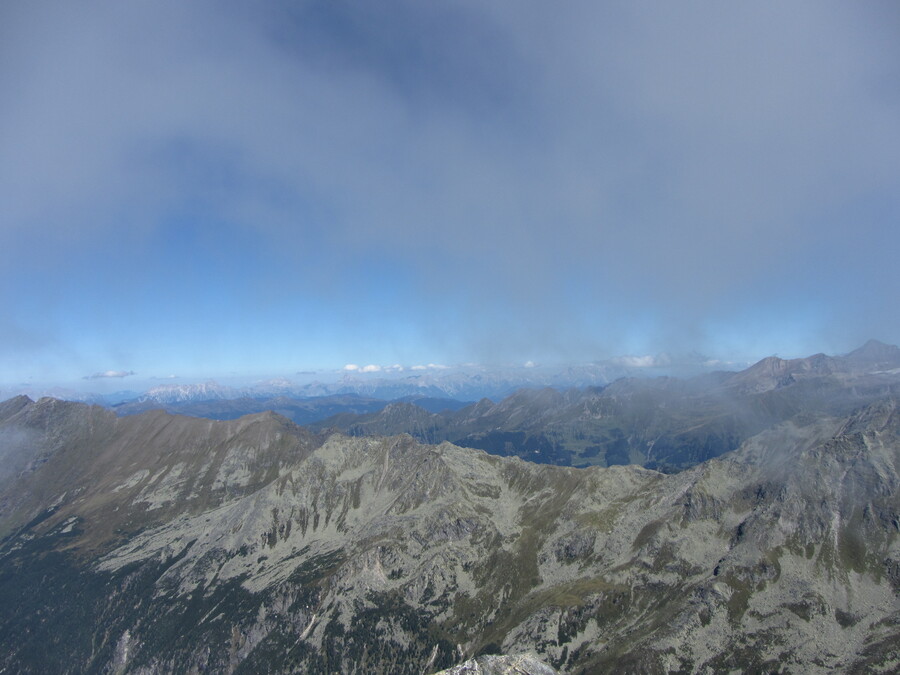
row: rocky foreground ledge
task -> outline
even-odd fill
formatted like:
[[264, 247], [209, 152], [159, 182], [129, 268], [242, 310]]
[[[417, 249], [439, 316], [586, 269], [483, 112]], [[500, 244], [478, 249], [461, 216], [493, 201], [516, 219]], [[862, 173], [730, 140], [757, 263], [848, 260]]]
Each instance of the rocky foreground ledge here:
[[533, 654], [523, 654], [519, 655], [487, 655], [468, 660], [463, 663], [441, 671], [433, 675], [558, 675], [557, 671], [542, 662]]

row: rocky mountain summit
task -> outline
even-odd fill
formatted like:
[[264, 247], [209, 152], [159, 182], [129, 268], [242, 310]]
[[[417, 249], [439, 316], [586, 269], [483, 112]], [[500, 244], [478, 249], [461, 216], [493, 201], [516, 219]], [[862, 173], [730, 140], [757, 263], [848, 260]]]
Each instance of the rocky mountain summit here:
[[0, 404], [0, 437], [8, 470], [0, 479], [0, 669], [24, 673], [69, 672], [128, 673], [200, 672], [429, 673], [487, 655], [531, 653], [561, 673], [646, 672], [897, 672], [900, 651], [900, 408], [891, 396], [844, 416], [811, 414], [786, 421], [746, 440], [738, 450], [671, 476], [636, 466], [576, 468], [535, 464], [450, 445], [422, 445], [407, 435], [379, 438], [315, 434], [269, 412], [230, 421], [212, 421], [153, 412], [121, 418], [100, 407], [23, 397]]

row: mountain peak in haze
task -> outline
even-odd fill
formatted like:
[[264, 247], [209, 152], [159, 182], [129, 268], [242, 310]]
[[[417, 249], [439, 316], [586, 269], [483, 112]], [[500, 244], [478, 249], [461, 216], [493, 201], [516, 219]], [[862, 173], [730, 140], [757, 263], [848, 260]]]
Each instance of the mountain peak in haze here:
[[870, 340], [861, 347], [844, 356], [829, 356], [823, 353], [801, 358], [783, 359], [776, 356], [766, 357], [745, 370], [736, 374], [729, 379], [730, 384], [742, 390], [762, 392], [786, 386], [800, 379], [805, 379], [810, 377], [836, 375], [844, 378], [875, 374], [881, 371], [900, 368], [900, 348], [882, 343], [876, 340]]
[[849, 361], [856, 363], [863, 363], [892, 368], [900, 367], [900, 347], [884, 343], [874, 339], [870, 339], [862, 346], [847, 354], [845, 358]]

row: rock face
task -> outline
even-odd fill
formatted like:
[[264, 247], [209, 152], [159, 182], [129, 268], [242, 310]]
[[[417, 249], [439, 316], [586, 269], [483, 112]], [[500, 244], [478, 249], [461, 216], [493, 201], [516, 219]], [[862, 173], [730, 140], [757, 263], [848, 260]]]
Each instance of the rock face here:
[[0, 438], [15, 472], [0, 479], [0, 670], [19, 672], [165, 673], [198, 672], [422, 673], [439, 671], [475, 657], [479, 671], [503, 662], [486, 654], [528, 654], [563, 673], [644, 672], [897, 672], [900, 654], [900, 412], [890, 397], [844, 417], [816, 415], [783, 423], [749, 439], [736, 451], [671, 476], [634, 466], [583, 469], [535, 464], [449, 445], [423, 446], [408, 436], [377, 438], [315, 435], [270, 412], [221, 423], [154, 412], [122, 418], [100, 408], [46, 399], [0, 403]]
[[557, 671], [543, 663], [533, 656], [528, 654], [515, 656], [497, 655], [488, 655], [468, 660], [461, 664], [441, 671], [434, 675], [556, 675]]

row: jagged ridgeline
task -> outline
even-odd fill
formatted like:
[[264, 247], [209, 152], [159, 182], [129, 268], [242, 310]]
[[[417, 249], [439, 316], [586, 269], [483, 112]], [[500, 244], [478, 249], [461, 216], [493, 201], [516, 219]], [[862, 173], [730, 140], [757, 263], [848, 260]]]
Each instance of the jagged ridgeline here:
[[804, 413], [751, 437], [734, 452], [670, 475], [635, 466], [576, 468], [527, 463], [445, 443], [428, 447], [407, 435], [382, 438], [317, 435], [275, 414], [262, 413], [230, 421], [212, 421], [152, 412], [122, 418], [100, 407], [20, 396], [0, 405], [0, 671], [23, 673], [143, 673], [202, 672], [432, 673], [479, 655], [529, 653], [560, 672], [897, 672], [900, 653], [900, 409], [890, 396], [846, 415]]
[[354, 436], [382, 436], [408, 433], [424, 443], [448, 442], [504, 456], [519, 456], [530, 461], [568, 466], [602, 466], [634, 464], [669, 472], [681, 470], [738, 448], [745, 440], [781, 422], [809, 414], [847, 415], [860, 407], [890, 395], [900, 396], [900, 348], [873, 341], [844, 356], [819, 355], [789, 360], [770, 357], [741, 372], [718, 372], [686, 380], [668, 377], [620, 379], [605, 387], [592, 387], [559, 391], [553, 388], [523, 389], [495, 403], [487, 399], [458, 410], [429, 411], [411, 402], [395, 402], [377, 411], [345, 411], [311, 425], [318, 430], [335, 429]]

